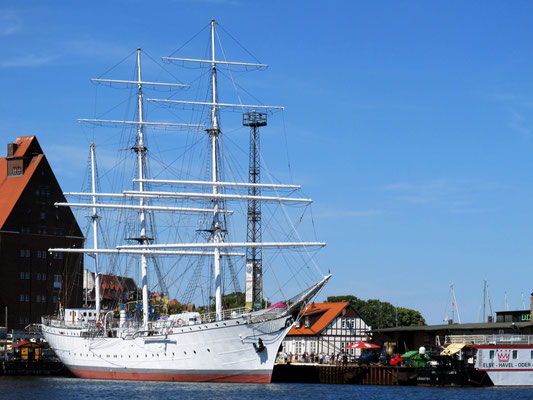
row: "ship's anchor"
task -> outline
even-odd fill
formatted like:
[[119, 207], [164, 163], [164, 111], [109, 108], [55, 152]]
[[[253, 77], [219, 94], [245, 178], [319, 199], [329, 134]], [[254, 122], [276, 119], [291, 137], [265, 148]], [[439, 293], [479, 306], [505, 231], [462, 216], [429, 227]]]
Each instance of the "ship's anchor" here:
[[259, 338], [257, 343], [253, 343], [253, 347], [254, 346], [256, 352], [259, 353], [266, 349], [266, 347], [263, 342], [261, 338]]

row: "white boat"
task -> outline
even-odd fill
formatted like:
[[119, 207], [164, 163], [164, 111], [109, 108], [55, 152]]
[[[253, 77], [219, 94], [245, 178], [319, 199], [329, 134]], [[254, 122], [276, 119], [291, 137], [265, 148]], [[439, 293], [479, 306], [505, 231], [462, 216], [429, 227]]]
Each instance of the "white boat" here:
[[470, 347], [474, 349], [474, 369], [485, 372], [495, 386], [533, 386], [533, 335], [527, 335], [501, 334], [499, 335], [451, 335], [446, 337], [446, 343], [455, 345]]
[[[56, 204], [92, 210], [93, 248], [48, 249], [52, 252], [83, 253], [95, 259], [95, 308], [60, 309], [58, 315], [42, 317], [41, 331], [48, 343], [68, 369], [80, 378], [206, 382], [242, 382], [269, 383], [278, 350], [300, 309], [315, 296], [332, 275], [323, 274], [290, 299], [282, 298], [283, 306], [266, 308], [264, 299], [260, 251], [299, 249], [300, 254], [324, 246], [322, 242], [282, 241], [263, 242], [258, 217], [262, 201], [278, 204], [309, 204], [310, 200], [294, 196], [300, 186], [262, 183], [258, 180], [259, 153], [251, 145], [249, 182], [226, 182], [221, 173], [223, 157], [219, 154], [220, 126], [220, 109], [225, 108], [248, 110], [244, 117], [246, 126], [250, 127], [252, 141], [257, 140], [258, 128], [266, 124], [266, 113], [281, 107], [223, 103], [219, 101], [217, 74], [220, 65], [264, 68], [265, 64], [222, 61], [215, 56], [215, 21], [210, 21], [211, 58], [207, 60], [167, 57], [166, 61], [207, 65], [209, 69], [209, 101], [190, 101], [170, 99], [145, 99], [143, 90], [147, 85], [172, 88], [184, 85], [142, 81], [141, 72], [141, 50], [137, 51], [136, 80], [94, 79], [98, 83], [132, 85], [136, 90], [136, 119], [128, 120], [85, 119], [80, 121], [98, 124], [134, 126], [136, 133], [135, 143], [132, 147], [137, 163], [133, 184], [136, 190], [124, 190], [113, 193], [97, 192], [95, 182], [95, 146], [91, 144], [91, 192], [64, 193], [68, 196], [86, 199], [79, 203]], [[151, 315], [148, 283], [150, 259], [159, 259], [209, 259], [211, 263], [214, 309], [210, 312], [191, 310], [161, 318]], [[156, 127], [171, 128], [188, 127], [203, 135], [210, 149], [208, 163], [210, 180], [173, 179], [153, 179], [147, 175], [147, 129]], [[102, 258], [111, 257], [135, 257], [140, 266], [142, 287], [142, 319], [132, 318], [124, 307], [114, 311], [102, 310], [99, 280]], [[161, 242], [152, 234], [148, 221], [151, 212], [197, 214], [210, 219], [205, 241], [180, 241], [185, 235], [181, 234], [174, 237], [175, 242]], [[124, 239], [122, 244], [101, 248], [98, 230], [102, 209], [122, 212], [133, 209], [137, 214], [138, 237]], [[144, 118], [146, 100], [158, 104], [183, 104], [189, 107], [203, 107], [208, 109], [208, 126], [162, 122], [147, 122]], [[246, 306], [226, 311], [223, 305], [224, 278], [221, 265], [228, 259], [237, 259], [246, 269]], [[231, 242], [226, 219], [234, 212], [228, 208], [232, 202], [247, 202], [247, 219], [246, 240]], [[285, 197], [277, 193], [284, 190], [292, 192]], [[184, 191], [172, 190], [177, 186], [188, 188]], [[203, 206], [192, 206], [196, 201]]]

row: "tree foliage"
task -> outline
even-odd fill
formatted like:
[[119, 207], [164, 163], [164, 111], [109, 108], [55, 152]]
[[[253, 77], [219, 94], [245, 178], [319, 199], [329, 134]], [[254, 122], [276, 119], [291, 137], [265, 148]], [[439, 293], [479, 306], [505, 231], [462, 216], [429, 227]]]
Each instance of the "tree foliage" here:
[[418, 325], [419, 321], [425, 324], [425, 320], [419, 311], [401, 307], [396, 307], [387, 302], [383, 302], [377, 299], [362, 300], [352, 295], [345, 295], [343, 296], [331, 296], [327, 298], [326, 302], [349, 302], [352, 307], [359, 312], [364, 321], [374, 329], [388, 328], [396, 326], [396, 312], [398, 321], [397, 326], [413, 326]]

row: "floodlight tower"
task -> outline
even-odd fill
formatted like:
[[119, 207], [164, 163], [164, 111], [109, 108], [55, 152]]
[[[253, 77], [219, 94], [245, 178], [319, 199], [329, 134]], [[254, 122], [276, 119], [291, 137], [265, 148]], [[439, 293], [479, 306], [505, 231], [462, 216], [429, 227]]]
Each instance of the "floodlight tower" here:
[[[259, 127], [267, 125], [267, 114], [253, 110], [243, 115], [243, 125], [250, 127], [249, 181], [248, 195], [253, 197], [248, 200], [247, 219], [247, 242], [262, 242], [261, 213], [261, 202], [254, 197], [261, 196], [260, 180], [260, 146]], [[246, 282], [245, 307], [250, 310], [261, 308], [262, 304], [263, 291], [262, 278], [262, 247], [248, 247], [246, 251]]]

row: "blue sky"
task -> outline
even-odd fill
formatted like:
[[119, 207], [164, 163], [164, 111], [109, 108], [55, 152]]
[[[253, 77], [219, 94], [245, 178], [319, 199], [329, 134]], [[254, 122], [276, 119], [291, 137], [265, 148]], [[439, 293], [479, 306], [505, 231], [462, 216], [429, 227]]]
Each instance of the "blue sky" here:
[[[400, 306], [419, 309], [431, 324], [443, 321], [450, 283], [454, 283], [462, 320], [477, 322], [484, 278], [488, 281], [494, 310], [503, 309], [505, 291], [511, 308], [521, 308], [521, 292], [528, 306], [533, 253], [533, 26], [531, 22], [533, 4], [526, 1], [403, 1], [349, 2], [205, 0], [206, 1], [126, 1], [78, 3], [55, 1], [2, 2], [0, 9], [0, 131], [3, 144], [23, 135], [36, 134], [64, 190], [78, 190], [79, 173], [83, 173], [90, 139], [75, 119], [89, 116], [95, 106], [95, 90], [87, 78], [99, 76], [139, 46], [155, 57], [169, 55], [214, 18], [261, 61], [271, 65], [267, 71], [243, 77], [241, 84], [266, 104], [285, 105], [285, 113], [273, 115], [273, 130], [284, 128], [293, 180], [304, 185], [306, 195], [314, 199], [313, 212], [318, 238], [329, 243], [319, 256], [323, 270], [330, 268], [335, 275], [322, 296], [352, 294], [362, 298], [378, 298]], [[278, 166], [287, 165], [286, 151], [273, 154]]]

